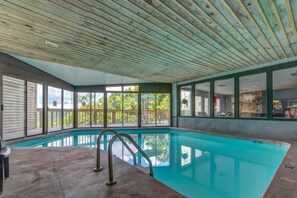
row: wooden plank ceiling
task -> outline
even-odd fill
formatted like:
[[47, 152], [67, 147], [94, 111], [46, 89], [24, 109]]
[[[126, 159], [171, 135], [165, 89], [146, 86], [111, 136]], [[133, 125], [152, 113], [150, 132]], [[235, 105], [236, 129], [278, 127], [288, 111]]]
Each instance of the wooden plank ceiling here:
[[[175, 82], [261, 64], [297, 56], [297, 0], [177, 0], [0, 0], [0, 51], [11, 54], [81, 67], [157, 82]], [[60, 44], [58, 48], [46, 45], [46, 40]]]

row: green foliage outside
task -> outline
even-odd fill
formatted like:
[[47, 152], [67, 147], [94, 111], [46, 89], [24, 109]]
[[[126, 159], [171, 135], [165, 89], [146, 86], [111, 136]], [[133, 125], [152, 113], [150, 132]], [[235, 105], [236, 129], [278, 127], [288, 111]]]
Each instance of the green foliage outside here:
[[149, 156], [156, 156], [157, 160], [160, 162], [168, 162], [169, 160], [169, 136], [168, 134], [164, 134], [164, 136], [162, 136], [159, 134], [157, 135], [152, 136], [154, 137], [149, 137], [145, 138], [145, 145], [152, 149], [146, 151], [146, 154], [147, 152]]
[[[122, 116], [125, 123], [138, 123], [138, 93], [122, 93], [110, 92], [107, 96], [107, 123], [110, 124], [122, 123]], [[79, 93], [78, 96], [78, 126], [89, 126], [90, 122], [90, 114], [92, 111], [91, 117], [93, 125], [103, 125], [103, 121], [104, 101], [103, 93]], [[162, 112], [163, 119], [168, 119], [170, 107], [170, 94], [141, 94], [142, 110], [143, 114], [146, 113], [151, 115], [148, 118], [149, 122], [153, 123], [155, 119], [159, 120]], [[73, 125], [73, 113], [67, 113], [63, 117], [65, 125]], [[62, 124], [54, 116], [54, 120], [48, 119], [50, 127], [52, 121], [54, 126], [59, 126]], [[90, 104], [91, 98], [92, 96], [92, 104]], [[92, 110], [90, 113], [90, 109]]]

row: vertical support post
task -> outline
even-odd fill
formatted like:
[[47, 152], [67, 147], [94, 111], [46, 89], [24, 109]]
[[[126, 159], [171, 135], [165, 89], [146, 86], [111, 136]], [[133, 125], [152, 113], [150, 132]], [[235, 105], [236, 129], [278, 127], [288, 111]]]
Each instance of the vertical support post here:
[[272, 77], [273, 73], [271, 69], [269, 69], [266, 74], [266, 88], [267, 92], [266, 92], [267, 94], [266, 99], [267, 105], [266, 109], [267, 113], [267, 118], [271, 120], [272, 118], [273, 120], [273, 101], [272, 103], [273, 99], [273, 81]]
[[[95, 125], [99, 124], [97, 122], [98, 117], [97, 119], [97, 115], [96, 102], [96, 92], [93, 92], [92, 94], [92, 98], [94, 95], [93, 105], [92, 106], [93, 108], [91, 110], [91, 115], [94, 111], [94, 115], [92, 117], [94, 120], [94, 125]], [[92, 126], [92, 120], [91, 122], [91, 128]]]
[[215, 96], [214, 91], [214, 80], [211, 80], [210, 83], [210, 105], [209, 103], [210, 107], [210, 117], [213, 118], [214, 116], [214, 101], [215, 103], [214, 98], [214, 94]]
[[239, 84], [239, 76], [235, 76], [234, 79], [234, 87], [235, 91], [234, 100], [234, 118], [239, 118], [240, 113], [239, 100], [240, 91]]
[[155, 99], [155, 103], [154, 101], [155, 106], [154, 107], [154, 111], [155, 113], [154, 112], [155, 116], [155, 125], [153, 126], [157, 126], [157, 108], [156, 110], [157, 104], [157, 93], [154, 93]]
[[107, 128], [107, 92], [104, 92], [104, 128]]
[[92, 94], [93, 93], [89, 92], [90, 98], [90, 102], [89, 115], [89, 127], [93, 126], [92, 125]]
[[3, 109], [1, 108], [4, 108], [3, 103], [3, 76], [0, 72], [0, 133], [2, 140], [3, 138], [3, 122], [2, 124], [3, 120]]
[[[124, 125], [124, 95], [123, 91], [121, 92], [122, 98], [122, 117], [121, 115], [122, 121], [122, 128]], [[123, 89], [122, 88], [122, 90], [123, 90]]]
[[73, 109], [74, 111], [73, 110], [74, 116], [73, 115], [74, 122], [74, 128], [78, 128], [78, 94], [75, 90], [73, 93], [74, 99], [73, 103], [74, 107]]
[[27, 105], [27, 100], [28, 96], [27, 98], [28, 93], [27, 86], [28, 88], [27, 83], [27, 82], [26, 80], [24, 85], [25, 87], [24, 93], [25, 91], [24, 96], [24, 136], [27, 137], [28, 135], [28, 130], [27, 123], [28, 117], [28, 113], [27, 108], [28, 110]]
[[181, 98], [180, 94], [181, 96], [180, 91], [181, 91], [180, 86], [177, 86], [176, 95], [177, 99], [176, 100], [177, 105], [176, 103], [176, 114], [177, 112], [176, 119], [177, 119], [176, 122], [176, 126], [178, 129], [179, 125], [180, 109], [181, 105]]
[[141, 101], [141, 94], [142, 93], [138, 92], [138, 127], [141, 127], [142, 116]]
[[191, 84], [191, 117], [195, 116], [195, 84]]
[[63, 131], [64, 127], [64, 91], [65, 90], [61, 89], [61, 119], [60, 117], [61, 123], [61, 128]]
[[43, 86], [43, 108], [44, 106], [43, 111], [43, 130], [45, 135], [49, 134], [48, 133], [48, 117], [47, 119], [48, 115], [48, 87], [45, 83]]

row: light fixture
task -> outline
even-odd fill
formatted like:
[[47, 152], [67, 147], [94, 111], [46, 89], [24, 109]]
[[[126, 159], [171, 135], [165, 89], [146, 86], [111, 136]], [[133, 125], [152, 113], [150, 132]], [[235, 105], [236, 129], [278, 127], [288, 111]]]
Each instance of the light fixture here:
[[59, 44], [53, 41], [47, 40], [45, 40], [45, 44], [51, 47], [58, 48], [59, 46]]

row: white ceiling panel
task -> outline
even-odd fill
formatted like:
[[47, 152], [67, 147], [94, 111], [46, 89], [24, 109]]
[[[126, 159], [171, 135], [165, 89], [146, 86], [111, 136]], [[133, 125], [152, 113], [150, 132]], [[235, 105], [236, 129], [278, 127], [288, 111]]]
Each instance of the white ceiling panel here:
[[93, 85], [97, 85], [120, 84], [126, 84], [141, 83], [150, 82], [138, 79], [116, 75], [98, 71], [87, 69], [61, 64], [48, 62], [19, 56], [14, 56], [14, 57], [35, 67], [43, 71], [59, 78], [71, 84], [76, 86]]

